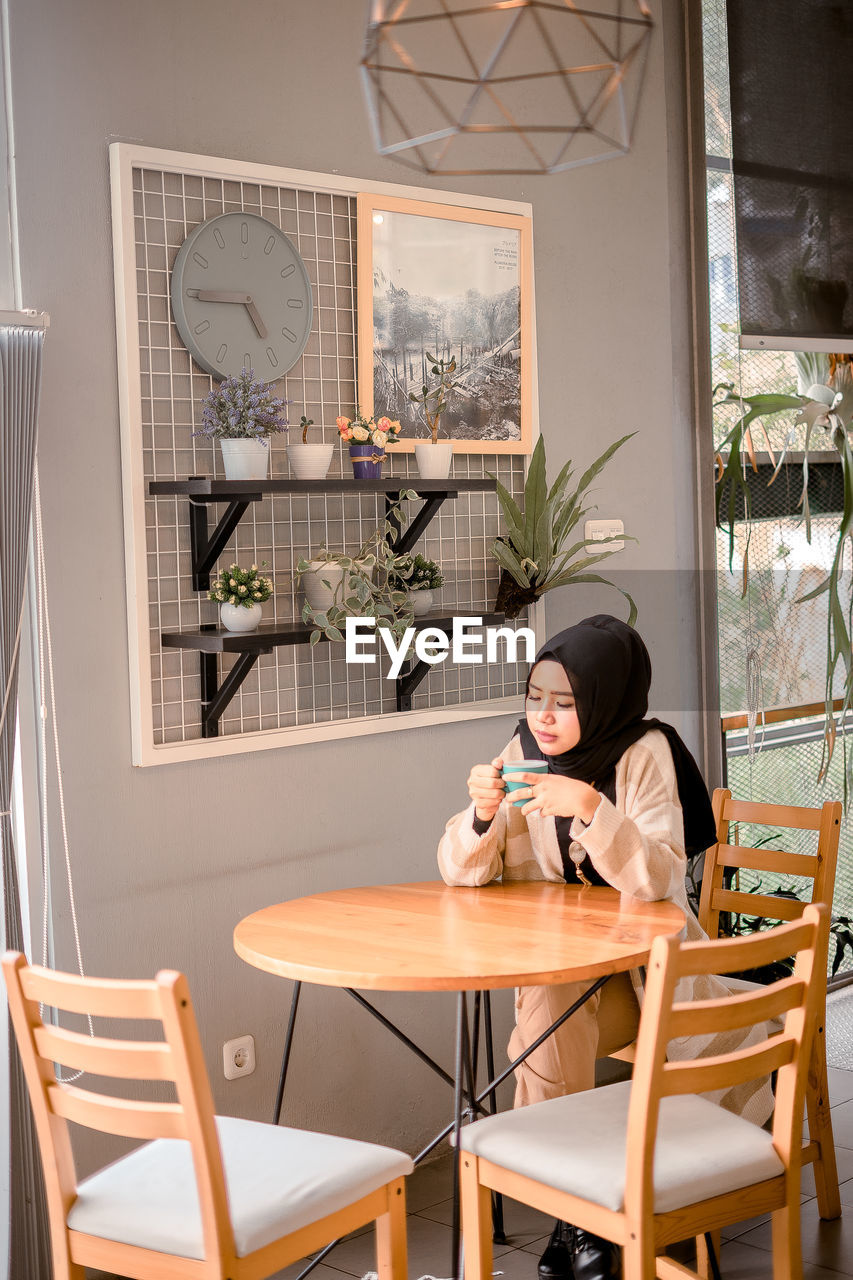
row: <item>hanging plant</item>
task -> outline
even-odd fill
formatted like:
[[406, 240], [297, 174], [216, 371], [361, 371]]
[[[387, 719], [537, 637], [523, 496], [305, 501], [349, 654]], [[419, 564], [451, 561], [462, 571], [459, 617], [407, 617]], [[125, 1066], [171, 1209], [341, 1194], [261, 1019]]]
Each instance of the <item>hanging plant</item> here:
[[[827, 631], [825, 681], [825, 736], [819, 777], [823, 779], [831, 761], [836, 739], [836, 721], [833, 709], [833, 683], [840, 662], [844, 669], [844, 683], [840, 711], [841, 721], [853, 705], [853, 600], [843, 603], [841, 594], [843, 559], [848, 542], [853, 550], [853, 450], [849, 433], [853, 427], [853, 367], [848, 356], [828, 356], [818, 353], [796, 353], [800, 384], [807, 389], [803, 394], [773, 394], [739, 397], [730, 383], [714, 389], [725, 393], [715, 405], [736, 404], [745, 409], [717, 451], [718, 470], [716, 499], [717, 525], [728, 531], [730, 571], [733, 563], [737, 499], [742, 498], [744, 518], [748, 523], [751, 511], [750, 484], [746, 460], [756, 474], [758, 470], [752, 436], [753, 423], [763, 431], [774, 468], [769, 484], [774, 482], [786, 457], [788, 443], [775, 462], [762, 419], [787, 410], [798, 409], [796, 424], [806, 426], [800, 501], [807, 540], [811, 542], [811, 521], [808, 491], [810, 446], [815, 435], [822, 447], [836, 450], [843, 479], [843, 508], [839, 518], [833, 559], [827, 576], [819, 586], [798, 598], [797, 604], [827, 595]], [[848, 761], [844, 740], [844, 802], [846, 810], [848, 795]], [[744, 596], [747, 588], [748, 540], [744, 558]]]

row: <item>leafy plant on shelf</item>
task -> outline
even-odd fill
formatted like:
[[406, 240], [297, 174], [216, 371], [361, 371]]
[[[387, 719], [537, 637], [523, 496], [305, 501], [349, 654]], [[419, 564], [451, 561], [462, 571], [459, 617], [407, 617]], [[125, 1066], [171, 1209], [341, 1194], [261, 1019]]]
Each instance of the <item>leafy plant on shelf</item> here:
[[413, 556], [405, 555], [398, 558], [400, 562], [393, 575], [393, 584], [397, 589], [412, 591], [437, 590], [443, 585], [444, 579], [438, 564], [418, 553]]
[[[840, 662], [844, 673], [840, 723], [853, 705], [853, 601], [843, 599], [842, 583], [845, 546], [853, 544], [853, 448], [850, 441], [853, 428], [853, 367], [850, 356], [828, 356], [822, 353], [796, 353], [801, 394], [738, 396], [732, 384], [723, 384], [714, 390], [725, 392], [717, 405], [735, 404], [745, 409], [719, 447], [716, 504], [718, 526], [729, 531], [729, 567], [733, 564], [735, 529], [739, 497], [747, 522], [751, 512], [751, 482], [747, 470], [747, 459], [754, 473], [758, 471], [752, 435], [754, 425], [762, 430], [774, 469], [769, 485], [777, 478], [789, 447], [787, 443], [776, 462], [761, 419], [785, 411], [798, 410], [795, 425], [805, 426], [801, 502], [807, 540], [812, 540], [808, 487], [809, 477], [809, 450], [814, 440], [818, 448], [836, 450], [843, 478], [843, 509], [838, 518], [834, 555], [827, 577], [818, 587], [800, 597], [798, 603], [827, 595], [827, 634], [825, 676], [825, 734], [820, 776], [825, 776], [835, 747], [836, 725], [833, 710], [833, 685]], [[842, 736], [844, 755], [844, 803], [847, 808], [849, 778], [846, 739]], [[747, 586], [748, 547], [744, 559], [744, 594]]]
[[454, 377], [457, 367], [455, 356], [448, 360], [436, 357], [427, 352], [426, 359], [430, 363], [432, 376], [438, 380], [431, 386], [427, 382], [423, 385], [420, 394], [408, 393], [410, 402], [420, 405], [433, 444], [438, 443], [438, 434], [441, 416], [446, 409], [449, 395], [456, 389], [458, 384]]
[[[387, 628], [399, 643], [412, 622], [413, 611], [408, 592], [396, 585], [405, 575], [409, 554], [393, 552], [391, 541], [409, 520], [401, 504], [418, 496], [414, 490], [403, 490], [389, 508], [385, 518], [353, 554], [339, 553], [323, 549], [312, 558], [342, 568], [344, 572], [340, 582], [321, 579], [333, 593], [333, 603], [324, 609], [314, 608], [306, 601], [302, 611], [302, 620], [313, 627], [309, 642], [313, 647], [323, 636], [332, 641], [344, 640], [346, 617], [375, 618], [377, 624]], [[309, 561], [301, 558], [296, 565], [297, 579], [313, 569]]]
[[251, 607], [254, 603], [263, 604], [272, 596], [273, 584], [271, 579], [260, 574], [258, 566], [254, 564], [247, 570], [241, 569], [235, 562], [227, 569], [221, 570], [213, 581], [208, 594], [209, 599], [220, 604], [228, 603], [235, 606]]
[[314, 424], [314, 420], [302, 415], [300, 419], [299, 425], [302, 431], [302, 443], [307, 445], [308, 441], [307, 439], [309, 428]]
[[588, 546], [600, 547], [613, 539], [596, 540], [583, 537], [566, 546], [577, 527], [588, 514], [596, 509], [595, 505], [584, 505], [589, 487], [618, 449], [636, 433], [631, 433], [615, 441], [583, 474], [574, 488], [570, 488], [573, 471], [571, 460], [566, 463], [553, 485], [548, 490], [544, 437], [538, 439], [530, 463], [521, 507], [502, 484], [497, 483], [497, 492], [507, 531], [493, 543], [492, 552], [502, 569], [495, 608], [510, 618], [515, 617], [548, 590], [577, 583], [599, 583], [616, 587], [629, 603], [629, 625], [633, 625], [637, 616], [636, 604], [628, 593], [598, 574], [589, 572], [591, 567], [616, 553], [612, 550], [603, 550], [591, 555], [585, 551]]
[[194, 435], [222, 439], [253, 439], [266, 443], [271, 434], [286, 431], [288, 426], [286, 408], [290, 401], [276, 396], [272, 385], [254, 377], [254, 372], [244, 368], [239, 375], [226, 378], [211, 390], [202, 403], [202, 426]]

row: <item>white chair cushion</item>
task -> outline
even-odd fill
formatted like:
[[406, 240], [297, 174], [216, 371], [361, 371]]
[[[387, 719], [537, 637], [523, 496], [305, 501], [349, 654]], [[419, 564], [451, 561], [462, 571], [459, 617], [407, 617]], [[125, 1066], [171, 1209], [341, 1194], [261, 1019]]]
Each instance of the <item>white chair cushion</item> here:
[[[627, 1116], [632, 1082], [628, 1081], [532, 1105], [480, 1120], [462, 1130], [461, 1147], [509, 1170], [618, 1212], [624, 1207]], [[785, 1169], [766, 1131], [700, 1097], [686, 1094], [662, 1099], [654, 1164], [654, 1212], [662, 1213], [780, 1175]]]
[[[216, 1117], [237, 1256], [243, 1257], [362, 1198], [397, 1177], [409, 1174], [415, 1166], [407, 1154], [381, 1146], [327, 1135], [227, 1117]], [[67, 1220], [70, 1229], [102, 1238], [188, 1258], [204, 1259], [201, 1213], [189, 1142], [181, 1140], [163, 1139], [148, 1143], [82, 1182]]]

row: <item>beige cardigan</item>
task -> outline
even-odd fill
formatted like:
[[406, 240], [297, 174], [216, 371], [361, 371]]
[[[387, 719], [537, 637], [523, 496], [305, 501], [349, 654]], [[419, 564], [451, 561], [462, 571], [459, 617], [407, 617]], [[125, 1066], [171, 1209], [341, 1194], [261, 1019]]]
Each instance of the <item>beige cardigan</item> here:
[[[624, 753], [616, 766], [615, 803], [602, 796], [590, 825], [575, 817], [571, 827], [572, 851], [584, 850], [601, 876], [621, 893], [646, 901], [667, 900], [678, 906], [685, 914], [684, 940], [698, 940], [706, 937], [688, 903], [685, 884], [686, 864], [682, 817], [674, 765], [667, 740], [659, 730], [650, 730]], [[482, 885], [494, 879], [565, 881], [554, 818], [523, 814], [505, 798], [487, 831], [479, 836], [473, 828], [474, 804], [450, 819], [438, 848], [438, 865], [447, 885]], [[713, 1097], [724, 1106], [762, 1125], [772, 1112], [773, 1100], [768, 1083], [754, 1082]], [[722, 1053], [765, 1036], [764, 1030], [749, 1030], [671, 1042], [669, 1056], [674, 1059]], [[709, 999], [727, 994], [729, 989], [719, 977], [684, 979], [675, 991], [677, 1001]], [[517, 735], [500, 754], [505, 763], [524, 758]], [[642, 1000], [642, 977], [638, 970], [631, 974], [640, 1004]]]

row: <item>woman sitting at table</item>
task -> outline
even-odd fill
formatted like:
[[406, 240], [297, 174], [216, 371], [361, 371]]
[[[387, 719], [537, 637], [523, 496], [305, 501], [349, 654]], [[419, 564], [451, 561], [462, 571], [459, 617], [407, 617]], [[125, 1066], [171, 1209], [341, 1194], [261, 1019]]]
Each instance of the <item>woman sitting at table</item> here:
[[[651, 674], [649, 654], [637, 631], [613, 617], [600, 614], [558, 634], [541, 647], [527, 681], [525, 714], [508, 746], [490, 763], [474, 765], [467, 781], [471, 805], [449, 821], [437, 853], [441, 874], [448, 885], [482, 885], [496, 878], [606, 885], [645, 901], [670, 900], [686, 912], [686, 938], [705, 937], [687, 904], [685, 881], [687, 859], [715, 842], [715, 830], [708, 791], [691, 754], [673, 727], [646, 717]], [[614, 976], [516, 1069], [515, 1107], [595, 1087], [595, 1060], [635, 1040], [639, 1019], [640, 974]], [[541, 1280], [606, 1280], [619, 1275], [619, 1253], [611, 1243], [558, 1223], [538, 1267]], [[586, 991], [588, 982], [519, 988], [516, 1001], [516, 1024], [507, 1049], [513, 1060]], [[547, 760], [547, 774], [514, 774], [527, 785], [506, 798], [502, 766], [523, 759]], [[749, 1108], [746, 1098], [723, 1101], [742, 1113]], [[755, 1117], [760, 1124], [767, 1116], [766, 1098]], [[700, 998], [692, 991], [678, 998]]]

